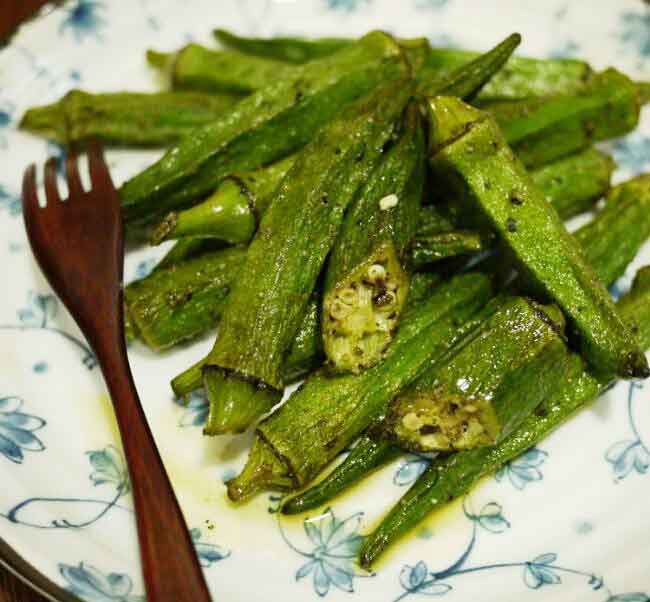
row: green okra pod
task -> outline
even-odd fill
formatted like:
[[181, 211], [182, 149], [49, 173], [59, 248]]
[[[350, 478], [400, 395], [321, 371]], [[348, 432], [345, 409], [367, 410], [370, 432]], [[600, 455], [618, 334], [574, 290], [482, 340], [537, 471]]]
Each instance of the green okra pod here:
[[19, 127], [66, 145], [93, 139], [97, 139], [108, 145], [139, 146], [164, 146], [177, 143], [196, 128], [213, 122], [234, 106], [238, 99], [228, 95], [210, 95], [193, 92], [183, 92], [135, 93], [129, 92], [94, 94], [78, 90], [72, 90], [56, 103], [29, 109], [22, 118]]
[[234, 244], [248, 242], [253, 236], [257, 228], [260, 217], [266, 209], [272, 193], [284, 177], [296, 158], [291, 156], [269, 166], [252, 171], [228, 176], [210, 197], [203, 202], [183, 211], [169, 213], [155, 229], [152, 235], [152, 244], [158, 244], [167, 240], [189, 238], [215, 238]]
[[585, 256], [603, 282], [609, 284], [615, 282], [624, 272], [637, 253], [640, 247], [650, 236], [650, 175], [645, 174], [625, 182], [613, 188], [607, 197], [605, 205], [596, 218], [578, 230], [574, 235], [585, 251]]
[[[401, 81], [396, 92], [392, 83], [363, 98], [321, 132], [302, 152], [279, 186], [254, 238], [222, 319], [218, 338], [204, 369], [204, 384], [215, 413], [247, 406], [246, 391], [255, 396], [262, 387], [269, 400], [275, 399], [284, 386], [282, 368], [284, 357], [296, 335], [326, 258], [335, 240], [348, 205], [381, 160], [383, 149], [399, 128], [404, 108], [412, 93], [412, 80]], [[223, 415], [221, 432], [228, 432], [228, 418]]]
[[368, 475], [374, 470], [395, 459], [403, 452], [388, 441], [374, 439], [364, 434], [357, 442], [343, 462], [336, 467], [324, 480], [302, 493], [292, 497], [283, 504], [281, 510], [283, 514], [296, 514], [316, 508]]
[[636, 86], [628, 77], [612, 68], [594, 76], [588, 86], [578, 94], [554, 97], [546, 99], [536, 98], [527, 101], [497, 106], [490, 109], [501, 128], [505, 139], [526, 166], [540, 166], [588, 147], [595, 142], [624, 135], [634, 129], [638, 123], [640, 107], [639, 94]]
[[365, 184], [348, 210], [330, 256], [325, 276], [322, 324], [324, 347], [331, 368], [336, 371], [357, 373], [377, 363], [391, 340], [407, 299], [410, 279], [406, 248], [416, 230], [425, 174], [424, 139], [418, 106], [413, 102], [406, 111], [405, 126], [398, 139]]
[[358, 375], [329, 376], [321, 371], [312, 375], [280, 409], [258, 425], [258, 432], [246, 466], [240, 475], [228, 483], [228, 496], [234, 500], [240, 500], [264, 489], [295, 489], [308, 483], [334, 458], [381, 415], [392, 397], [416, 378], [462, 336], [468, 324], [493, 293], [490, 277], [477, 273], [468, 273], [456, 276], [437, 287], [429, 297], [405, 313], [383, 361]]
[[291, 63], [299, 64], [329, 56], [340, 50], [349, 46], [352, 40], [348, 38], [326, 38], [310, 39], [294, 37], [255, 38], [239, 36], [225, 29], [215, 29], [213, 34], [218, 41], [227, 48], [250, 55], [274, 59]]
[[596, 202], [608, 192], [615, 164], [611, 156], [594, 148], [591, 148], [530, 171], [531, 179], [553, 206], [563, 220], [567, 220], [579, 214], [592, 209]]
[[400, 79], [409, 74], [409, 68], [398, 45], [389, 35], [372, 31], [347, 49], [330, 57], [297, 67], [293, 77], [277, 81], [240, 101], [219, 119], [194, 131], [193, 135], [172, 148], [157, 162], [124, 184], [119, 190], [126, 221], [136, 221], [164, 215], [171, 210], [184, 207], [213, 192], [219, 182], [232, 173], [251, 170], [285, 157], [305, 145], [319, 128], [341, 112], [341, 108], [386, 82]]
[[[608, 379], [599, 379], [586, 370], [583, 360], [578, 355], [572, 354], [565, 370], [552, 376], [556, 383], [556, 391], [550, 398], [541, 404], [516, 432], [495, 446], [463, 451], [435, 459], [424, 473], [383, 519], [379, 526], [365, 539], [359, 554], [359, 561], [363, 567], [369, 568], [390, 545], [416, 525], [429, 514], [468, 492], [481, 478], [493, 472], [537, 443], [582, 407], [593, 400], [609, 386]], [[638, 338], [643, 348], [650, 348], [650, 268], [644, 268], [639, 273], [631, 292], [620, 300], [618, 306], [624, 320], [635, 325]]]
[[567, 357], [567, 351], [562, 333], [563, 319], [561, 312], [556, 307], [542, 307], [525, 298], [513, 297], [505, 300], [494, 300], [500, 307], [488, 319], [451, 350], [448, 357], [428, 370], [391, 402], [385, 419], [374, 430], [380, 436], [408, 450], [417, 452], [448, 451], [493, 445], [510, 435], [550, 393], [554, 381], [552, 375], [562, 370]]
[[608, 293], [587, 261], [577, 242], [566, 230], [557, 213], [533, 184], [520, 161], [514, 156], [495, 121], [489, 114], [473, 108], [452, 97], [438, 97], [429, 100], [431, 163], [434, 173], [453, 188], [463, 203], [493, 231], [497, 233], [500, 241], [512, 254], [531, 287], [561, 307], [575, 332], [582, 352], [596, 371], [610, 377], [616, 374], [626, 378], [647, 376], [650, 372], [646, 358], [618, 316]]
[[215, 326], [223, 311], [228, 295], [245, 259], [246, 249], [234, 247], [190, 259], [165, 269], [157, 269], [145, 279], [132, 283], [125, 288], [125, 302], [139, 338], [154, 350], [162, 350], [198, 335]]
[[433, 234], [419, 235], [412, 241], [411, 250], [411, 259], [414, 267], [421, 267], [445, 259], [462, 255], [478, 253], [489, 248], [491, 242], [488, 237], [478, 232], [463, 230], [454, 230]]
[[227, 93], [237, 95], [250, 94], [280, 79], [293, 77], [296, 68], [285, 62], [241, 53], [209, 49], [197, 44], [192, 43], [187, 45], [174, 55], [170, 62], [171, 68], [171, 82], [174, 89], [198, 90], [211, 93]]

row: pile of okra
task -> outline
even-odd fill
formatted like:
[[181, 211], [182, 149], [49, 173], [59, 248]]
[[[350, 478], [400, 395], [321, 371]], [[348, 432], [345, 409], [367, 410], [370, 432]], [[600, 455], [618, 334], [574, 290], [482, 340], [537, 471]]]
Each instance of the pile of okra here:
[[[582, 60], [512, 57], [521, 37], [515, 33], [484, 54], [433, 47], [424, 39], [399, 39], [377, 30], [357, 39], [245, 38], [217, 29], [220, 50], [191, 44], [173, 53], [147, 52], [148, 61], [169, 83], [169, 92], [96, 94], [74, 90], [54, 104], [28, 110], [21, 127], [68, 145], [95, 138], [112, 145], [166, 147], [164, 157], [120, 187], [125, 225], [131, 241], [176, 242], [151, 274], [125, 288], [126, 336], [162, 351], [216, 330], [213, 350], [170, 382], [178, 398], [203, 388], [210, 404], [205, 436], [256, 430], [243, 472], [227, 483], [228, 497], [237, 502], [265, 490], [286, 492], [281, 512], [292, 514], [315, 509], [405, 452], [431, 453], [431, 464], [363, 542], [358, 562], [369, 568], [388, 546], [432, 512], [467, 492], [479, 479], [528, 449], [618, 380], [650, 376], [644, 349], [650, 348], [650, 267], [640, 269], [630, 291], [615, 303], [608, 292], [650, 236], [650, 175], [609, 186], [615, 162], [593, 144], [626, 134], [637, 126], [641, 106], [650, 99], [650, 86], [611, 68], [598, 73]], [[590, 213], [587, 224], [569, 234], [565, 220]], [[305, 381], [281, 404], [284, 388], [299, 380]], [[313, 483], [345, 451], [350, 452], [323, 479]]]

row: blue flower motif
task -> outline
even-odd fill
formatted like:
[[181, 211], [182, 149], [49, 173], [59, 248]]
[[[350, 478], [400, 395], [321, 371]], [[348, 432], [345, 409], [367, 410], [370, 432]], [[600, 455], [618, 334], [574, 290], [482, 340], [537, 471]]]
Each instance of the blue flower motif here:
[[489, 502], [483, 506], [478, 514], [472, 514], [464, 505], [464, 512], [466, 516], [484, 529], [492, 533], [501, 533], [510, 528], [511, 524], [503, 515], [503, 508], [498, 502]]
[[136, 268], [134, 276], [135, 276], [135, 279], [142, 279], [148, 276], [151, 272], [156, 264], [156, 260], [154, 258], [150, 258], [139, 262]]
[[623, 594], [613, 595], [607, 598], [606, 602], [650, 602], [650, 596], [644, 593], [640, 592], [632, 592]]
[[111, 573], [107, 575], [92, 566], [82, 562], [77, 567], [60, 563], [58, 568], [60, 573], [67, 583], [66, 590], [78, 596], [87, 602], [145, 602], [145, 596], [132, 595], [133, 584], [131, 578], [124, 574]]
[[638, 174], [644, 172], [650, 164], [650, 138], [639, 133], [634, 133], [617, 142], [613, 146], [613, 152], [616, 163], [622, 168], [627, 170], [634, 174]]
[[621, 20], [623, 28], [619, 36], [624, 45], [628, 46], [637, 52], [642, 57], [650, 57], [650, 11], [646, 11], [642, 14], [633, 12], [622, 13]]
[[190, 535], [193, 542], [200, 563], [203, 568], [210, 568], [213, 564], [230, 556], [231, 552], [223, 549], [219, 546], [212, 544], [208, 544], [200, 541], [202, 534], [200, 529], [196, 528], [190, 530]]
[[175, 399], [175, 403], [185, 408], [185, 411], [179, 420], [178, 424], [180, 427], [197, 426], [202, 426], [206, 423], [209, 411], [209, 402], [205, 394], [201, 391], [194, 391], [188, 395], [187, 403], [182, 399]]
[[28, 298], [26, 306], [18, 310], [18, 318], [22, 325], [40, 328], [45, 328], [48, 324], [50, 320], [56, 316], [58, 308], [58, 302], [55, 296], [51, 294], [41, 294], [34, 291], [28, 291]]
[[525, 452], [517, 458], [506, 463], [495, 475], [496, 480], [500, 481], [507, 477], [513, 486], [519, 490], [523, 490], [527, 484], [544, 479], [540, 468], [546, 460], [548, 453], [537, 448], [533, 447]]
[[46, 422], [41, 418], [21, 412], [23, 401], [17, 397], [0, 397], [0, 453], [13, 462], [20, 465], [23, 461], [25, 451], [39, 452], [46, 448], [38, 437], [32, 433], [44, 427]]
[[98, 38], [101, 30], [105, 25], [107, 21], [99, 14], [104, 8], [104, 3], [96, 0], [76, 0], [76, 4], [72, 7], [66, 10], [67, 15], [63, 20], [59, 28], [60, 34], [64, 34], [70, 28], [77, 42], [82, 41], [86, 35], [93, 35]]
[[90, 463], [93, 468], [90, 479], [96, 487], [103, 484], [112, 484], [121, 495], [128, 493], [130, 489], [130, 484], [128, 470], [122, 454], [118, 449], [111, 445], [101, 450], [87, 452]]
[[348, 12], [351, 12], [357, 9], [363, 4], [371, 2], [373, 0], [326, 0], [327, 5], [329, 9], [336, 10], [344, 10]]
[[616, 480], [622, 480], [634, 470], [640, 474], [645, 474], [650, 466], [650, 453], [640, 440], [623, 440], [612, 445], [607, 451], [605, 457], [608, 462], [612, 464]]
[[561, 578], [554, 570], [552, 565], [557, 558], [557, 554], [551, 553], [547, 553], [538, 556], [531, 561], [525, 563], [523, 576], [524, 582], [530, 589], [538, 589], [543, 586], [557, 584], [561, 583]]
[[299, 580], [311, 574], [315, 592], [322, 597], [326, 595], [332, 585], [342, 591], [350, 593], [354, 591], [353, 580], [356, 575], [353, 564], [355, 558], [363, 539], [358, 532], [363, 513], [357, 513], [342, 521], [336, 518], [332, 510], [328, 508], [323, 515], [316, 518], [307, 518], [304, 522], [304, 529], [308, 538], [313, 545], [313, 550], [308, 553], [294, 549], [310, 560], [296, 572], [295, 579]]
[[0, 148], [6, 148], [7, 146], [6, 138], [3, 133], [3, 130], [8, 127], [11, 123], [13, 114], [15, 109], [13, 103], [6, 102], [2, 102], [0, 105]]
[[14, 217], [20, 215], [22, 211], [22, 204], [19, 196], [11, 193], [0, 183], [0, 208], [4, 208], [8, 211], [9, 215]]
[[442, 596], [453, 588], [449, 585], [438, 581], [435, 575], [431, 572], [423, 561], [419, 561], [415, 566], [406, 565], [401, 569], [399, 580], [402, 587], [405, 591], [404, 597], [408, 594], [421, 594], [431, 596]]
[[409, 485], [416, 481], [426, 469], [429, 465], [431, 460], [429, 457], [422, 455], [413, 455], [400, 462], [393, 478], [393, 482], [395, 485], [400, 487]]
[[415, 4], [417, 8], [426, 9], [440, 9], [444, 7], [448, 4], [449, 0], [415, 0]]

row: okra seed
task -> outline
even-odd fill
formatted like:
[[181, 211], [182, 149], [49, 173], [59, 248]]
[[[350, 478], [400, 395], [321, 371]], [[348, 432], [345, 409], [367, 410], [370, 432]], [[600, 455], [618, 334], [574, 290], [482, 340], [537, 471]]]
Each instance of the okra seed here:
[[513, 218], [508, 218], [506, 224], [507, 230], [512, 233], [518, 232], [517, 231], [517, 221]]
[[329, 312], [332, 318], [336, 320], [340, 320], [345, 318], [350, 312], [351, 308], [337, 300], [331, 304]]
[[326, 194], [324, 194], [321, 199], [321, 201], [323, 205], [327, 205], [329, 201], [328, 195]]
[[344, 289], [340, 292], [339, 296], [342, 302], [349, 305], [354, 305], [358, 299], [358, 295], [356, 291], [349, 287]]
[[386, 270], [382, 265], [378, 264], [374, 264], [370, 266], [367, 272], [367, 276], [368, 280], [372, 283], [385, 279], [386, 275]]
[[336, 155], [340, 155], [342, 151], [340, 147], [336, 147], [334, 152], [335, 152]]
[[385, 290], [373, 297], [373, 304], [378, 307], [383, 308], [391, 306], [395, 303], [396, 298], [395, 294], [390, 291]]
[[512, 194], [510, 198], [510, 202], [515, 206], [519, 206], [523, 205], [523, 201], [520, 197], [515, 194]]

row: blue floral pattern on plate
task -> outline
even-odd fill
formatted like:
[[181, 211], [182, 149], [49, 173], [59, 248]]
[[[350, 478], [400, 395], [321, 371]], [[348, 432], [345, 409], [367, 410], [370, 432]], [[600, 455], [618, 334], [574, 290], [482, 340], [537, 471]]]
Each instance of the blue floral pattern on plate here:
[[104, 3], [96, 0], [76, 0], [73, 6], [66, 9], [67, 15], [63, 20], [60, 26], [59, 30], [62, 35], [70, 31], [78, 42], [82, 41], [87, 37], [94, 37], [99, 39], [101, 31], [105, 27], [106, 22], [102, 15], [104, 8]]
[[14, 463], [19, 464], [23, 462], [25, 452], [39, 452], [45, 450], [45, 446], [39, 438], [34, 433], [46, 426], [46, 421], [41, 418], [22, 412], [23, 400], [14, 396], [0, 397], [0, 454]]
[[59, 571], [66, 583], [66, 589], [86, 602], [145, 602], [145, 596], [132, 594], [133, 583], [131, 578], [125, 574], [112, 573], [106, 574], [91, 565], [83, 562], [76, 566], [59, 564]]
[[529, 483], [543, 480], [543, 475], [540, 469], [548, 457], [548, 453], [535, 447], [533, 447], [522, 454], [517, 458], [508, 462], [496, 473], [495, 477], [497, 481], [501, 481], [507, 478], [512, 485], [519, 490], [523, 490]]

